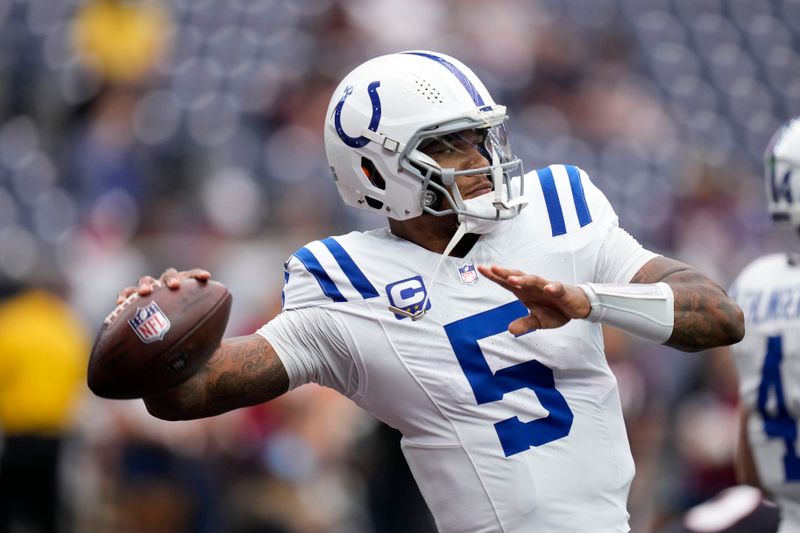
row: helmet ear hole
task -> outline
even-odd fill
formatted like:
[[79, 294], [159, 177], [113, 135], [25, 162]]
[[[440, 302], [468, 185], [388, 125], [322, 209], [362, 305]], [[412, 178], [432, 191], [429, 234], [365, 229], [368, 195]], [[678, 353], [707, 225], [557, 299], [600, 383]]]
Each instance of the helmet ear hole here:
[[386, 186], [385, 180], [378, 171], [373, 162], [369, 159], [365, 157], [361, 157], [361, 166], [362, 170], [373, 186], [381, 190], [385, 190]]
[[374, 209], [382, 209], [383, 205], [384, 205], [383, 202], [369, 196], [365, 196], [366, 203], [371, 207]]

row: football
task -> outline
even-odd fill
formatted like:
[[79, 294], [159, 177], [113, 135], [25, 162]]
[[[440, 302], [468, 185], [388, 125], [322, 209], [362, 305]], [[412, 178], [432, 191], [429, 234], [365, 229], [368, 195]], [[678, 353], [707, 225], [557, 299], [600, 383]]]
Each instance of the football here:
[[168, 391], [192, 376], [211, 356], [220, 344], [227, 324], [233, 297], [222, 283], [211, 281], [200, 281], [190, 278], [182, 280], [180, 288], [172, 290], [158, 282], [150, 295], [143, 297], [134, 292], [106, 318], [97, 336], [90, 356], [87, 379], [90, 390], [98, 396], [113, 399], [130, 399], [151, 396]]

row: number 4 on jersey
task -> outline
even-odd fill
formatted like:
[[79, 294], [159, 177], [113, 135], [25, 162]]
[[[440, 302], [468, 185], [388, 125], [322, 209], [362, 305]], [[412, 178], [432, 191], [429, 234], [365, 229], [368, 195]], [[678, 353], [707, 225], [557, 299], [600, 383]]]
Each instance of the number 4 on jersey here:
[[[797, 437], [797, 422], [789, 413], [786, 407], [780, 368], [783, 357], [783, 348], [782, 337], [778, 336], [768, 337], [767, 351], [762, 372], [762, 378], [758, 393], [758, 409], [764, 422], [764, 430], [767, 436], [774, 438], [784, 438], [786, 446], [786, 453], [783, 458], [786, 481], [800, 481], [800, 459], [797, 455], [796, 447]], [[774, 408], [768, 408], [770, 397], [774, 398]]]

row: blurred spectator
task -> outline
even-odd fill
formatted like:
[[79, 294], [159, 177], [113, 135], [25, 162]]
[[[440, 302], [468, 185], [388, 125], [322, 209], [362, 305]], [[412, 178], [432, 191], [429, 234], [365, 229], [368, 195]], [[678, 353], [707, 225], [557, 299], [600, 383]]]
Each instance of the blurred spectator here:
[[90, 68], [102, 79], [111, 84], [138, 82], [151, 73], [153, 66], [165, 51], [165, 41], [170, 24], [168, 14], [157, 0], [90, 0], [83, 5], [75, 15], [73, 30], [73, 40], [75, 48], [85, 64]]
[[702, 365], [704, 375], [698, 376], [698, 381], [691, 390], [687, 391], [678, 409], [674, 437], [677, 449], [680, 454], [683, 473], [685, 480], [677, 497], [683, 500], [679, 508], [684, 509], [707, 500], [725, 488], [736, 484], [733, 460], [737, 442], [738, 414], [737, 407], [738, 401], [735, 369], [729, 348], [720, 348], [708, 351]]
[[[117, 210], [110, 212], [106, 215], [120, 220], [109, 220], [116, 226], [136, 225], [139, 220], [139, 212], [144, 202], [152, 196], [154, 191], [159, 189], [158, 184], [152, 182], [152, 173], [147, 163], [148, 155], [137, 148], [132, 125], [132, 116], [142, 91], [133, 87], [109, 86], [98, 94], [88, 105], [88, 112], [85, 121], [80, 121], [76, 126], [66, 155], [71, 176], [66, 177], [72, 182], [72, 189], [82, 212], [91, 214], [92, 208], [117, 195]], [[97, 231], [109, 231], [99, 226]]]
[[90, 342], [83, 325], [64, 301], [55, 294], [41, 289], [27, 289], [0, 302], [0, 428], [4, 434], [2, 451], [0, 455], [0, 531], [54, 532], [65, 522], [64, 509], [61, 504], [59, 467], [62, 448], [72, 429], [74, 409], [84, 391], [83, 384]]

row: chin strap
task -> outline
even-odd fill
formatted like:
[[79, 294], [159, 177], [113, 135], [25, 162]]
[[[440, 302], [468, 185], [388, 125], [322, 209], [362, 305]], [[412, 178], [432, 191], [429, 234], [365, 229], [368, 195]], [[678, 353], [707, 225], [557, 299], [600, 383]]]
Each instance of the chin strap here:
[[390, 311], [402, 316], [409, 317], [414, 321], [422, 319], [426, 312], [426, 307], [433, 289], [442, 264], [449, 256], [455, 246], [467, 232], [467, 224], [462, 222], [444, 250], [434, 270], [430, 285], [427, 291], [419, 311], [415, 313], [410, 312], [391, 305], [388, 307]]

